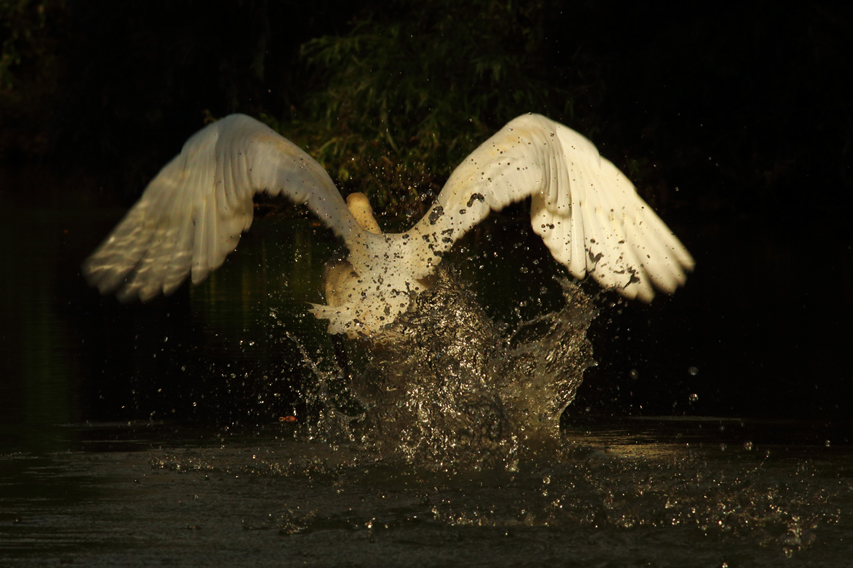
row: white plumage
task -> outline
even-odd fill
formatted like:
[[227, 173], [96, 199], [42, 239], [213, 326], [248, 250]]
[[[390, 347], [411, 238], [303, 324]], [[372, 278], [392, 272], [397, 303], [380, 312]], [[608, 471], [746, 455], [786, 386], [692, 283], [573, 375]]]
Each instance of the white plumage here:
[[252, 224], [254, 193], [283, 194], [298, 204], [304, 204], [344, 241], [349, 251], [348, 264], [327, 271], [326, 304], [312, 306], [316, 317], [330, 320], [328, 332], [373, 335], [408, 309], [411, 296], [428, 288], [428, 278], [452, 244], [491, 212], [532, 196], [531, 218], [534, 231], [541, 236], [555, 258], [577, 278], [591, 277], [626, 297], [651, 301], [655, 287], [669, 294], [685, 282], [685, 272], [693, 269], [693, 257], [637, 193], [632, 183], [583, 136], [543, 116], [530, 114], [515, 118], [458, 165], [427, 214], [409, 232], [381, 234], [363, 195], [350, 200], [349, 208], [323, 168], [305, 152], [264, 125], [245, 115], [231, 115], [201, 130], [188, 140], [180, 155], [163, 168], [119, 225], [83, 265], [84, 276], [104, 294], [116, 291], [122, 301], [138, 297], [144, 302], [161, 293], [170, 294], [191, 272], [193, 283], [199, 283], [235, 249], [241, 233]]

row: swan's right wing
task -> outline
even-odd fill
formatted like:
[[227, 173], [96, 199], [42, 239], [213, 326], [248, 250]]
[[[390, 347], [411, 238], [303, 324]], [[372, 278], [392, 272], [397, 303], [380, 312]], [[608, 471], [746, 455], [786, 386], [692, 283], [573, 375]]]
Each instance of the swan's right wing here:
[[326, 171], [305, 152], [258, 121], [243, 115], [231, 115], [204, 128], [186, 142], [180, 154], [161, 170], [126, 216], [93, 254], [84, 262], [82, 270], [88, 281], [104, 294], [116, 291], [122, 300], [138, 297], [144, 301], [161, 293], [170, 294], [192, 273], [192, 283], [198, 283], [219, 266], [238, 243], [241, 232], [249, 228], [253, 215], [253, 194], [265, 191], [273, 196], [282, 193], [297, 204], [305, 204], [328, 226], [350, 244], [360, 230]]
[[555, 259], [567, 267], [573, 276], [583, 279], [588, 273], [605, 287], [617, 289], [623, 296], [650, 301], [654, 295], [653, 286], [670, 293], [685, 282], [685, 272], [693, 269], [694, 261], [686, 249], [652, 210], [637, 194], [633, 185], [611, 162], [601, 157], [593, 144], [573, 130], [539, 115], [524, 115], [513, 120], [471, 154], [453, 173], [427, 215], [410, 231], [422, 268], [418, 276], [428, 274], [457, 239], [486, 217], [491, 210], [499, 210], [511, 203], [532, 197], [531, 218], [534, 231], [542, 237]]

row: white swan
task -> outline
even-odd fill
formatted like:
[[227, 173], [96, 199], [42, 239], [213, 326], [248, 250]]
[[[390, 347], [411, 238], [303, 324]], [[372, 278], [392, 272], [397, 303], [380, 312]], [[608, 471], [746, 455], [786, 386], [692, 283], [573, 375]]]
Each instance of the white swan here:
[[516, 118], [480, 146], [457, 167], [425, 217], [405, 233], [381, 233], [365, 196], [351, 195], [348, 208], [326, 171], [304, 151], [256, 120], [243, 115], [231, 115], [204, 128], [187, 141], [180, 154], [160, 171], [128, 214], [83, 265], [83, 274], [104, 294], [116, 291], [122, 301], [138, 297], [143, 301], [174, 291], [191, 272], [194, 285], [220, 266], [253, 221], [253, 194], [264, 191], [272, 195], [283, 193], [295, 203], [307, 205], [349, 248], [348, 260], [326, 271], [326, 305], [312, 305], [316, 317], [329, 320], [328, 332], [373, 335], [408, 309], [411, 297], [429, 287], [429, 277], [453, 243], [493, 211], [531, 196], [531, 224], [555, 257], [576, 279], [590, 275], [606, 288], [616, 289], [622, 296], [651, 301], [655, 287], [669, 294], [685, 282], [685, 275], [695, 264], [687, 250], [636, 192], [632, 183], [583, 136], [545, 117], [529, 113]]

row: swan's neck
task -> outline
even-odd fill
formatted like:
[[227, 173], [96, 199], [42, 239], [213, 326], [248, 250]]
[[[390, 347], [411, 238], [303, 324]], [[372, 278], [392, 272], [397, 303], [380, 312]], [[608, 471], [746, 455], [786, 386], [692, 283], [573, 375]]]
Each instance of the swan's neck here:
[[369, 232], [376, 234], [383, 234], [375, 218], [367, 196], [362, 193], [356, 192], [348, 196], [346, 201], [349, 209], [353, 216], [362, 228]]

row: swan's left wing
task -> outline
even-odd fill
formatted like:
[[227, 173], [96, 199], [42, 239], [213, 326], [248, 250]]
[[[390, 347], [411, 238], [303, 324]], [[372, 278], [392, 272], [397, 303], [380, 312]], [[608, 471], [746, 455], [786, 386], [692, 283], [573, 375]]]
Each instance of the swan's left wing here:
[[454, 242], [493, 211], [532, 196], [531, 219], [534, 231], [542, 237], [555, 259], [567, 267], [573, 276], [583, 279], [588, 273], [605, 287], [617, 289], [623, 296], [650, 301], [654, 295], [653, 286], [670, 294], [685, 281], [685, 271], [693, 270], [694, 262], [687, 250], [653, 211], [637, 194], [633, 185], [611, 162], [601, 157], [593, 144], [573, 130], [539, 115], [524, 115], [513, 120], [471, 154], [453, 173], [427, 215], [409, 232], [422, 266], [419, 276], [428, 274]]
[[187, 141], [179, 155], [161, 170], [148, 186], [139, 200], [104, 242], [83, 264], [83, 273], [103, 294], [117, 290], [120, 299], [141, 298], [144, 302], [160, 293], [170, 294], [191, 272], [193, 283], [198, 283], [219, 266], [238, 243], [241, 232], [249, 228], [253, 218], [253, 195], [263, 191], [273, 195], [283, 194], [296, 203], [305, 204], [352, 248], [362, 232], [325, 170], [312, 158], [292, 143], [258, 121], [243, 115], [230, 115], [204, 128]]

